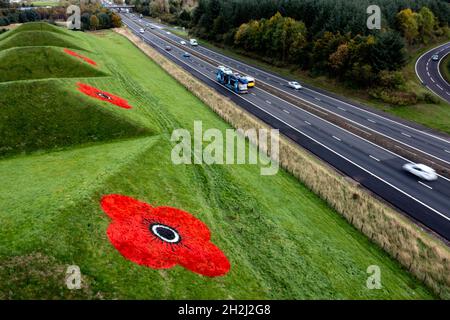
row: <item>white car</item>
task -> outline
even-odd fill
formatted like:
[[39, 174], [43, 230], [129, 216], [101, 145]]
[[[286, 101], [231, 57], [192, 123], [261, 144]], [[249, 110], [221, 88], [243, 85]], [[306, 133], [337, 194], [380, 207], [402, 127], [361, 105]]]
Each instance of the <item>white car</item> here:
[[432, 56], [432, 60], [435, 61], [439, 61], [439, 56], [436, 54]]
[[295, 81], [290, 81], [292, 82], [288, 82], [289, 87], [294, 88], [292, 89], [298, 90], [302, 89], [302, 87], [299, 83]]
[[168, 31], [167, 30], [166, 34], [169, 35], [172, 33]]
[[144, 32], [145, 34], [145, 30], [142, 28], [140, 28], [139, 32], [143, 34]]
[[194, 46], [198, 46], [198, 43], [196, 39], [190, 39], [190, 45]]
[[182, 45], [186, 45], [186, 41], [183, 41], [183, 40], [179, 43]]
[[438, 177], [435, 170], [423, 164], [420, 164], [408, 163], [403, 166], [403, 169], [412, 174], [420, 178], [428, 181], [432, 181], [437, 180]]

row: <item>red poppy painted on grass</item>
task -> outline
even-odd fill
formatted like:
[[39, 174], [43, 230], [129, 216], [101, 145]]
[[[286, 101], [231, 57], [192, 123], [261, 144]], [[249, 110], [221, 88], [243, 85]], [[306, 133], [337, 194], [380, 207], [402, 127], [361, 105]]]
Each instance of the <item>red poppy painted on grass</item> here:
[[90, 64], [96, 66], [97, 64], [96, 62], [91, 59], [84, 56], [66, 48], [64, 48], [64, 52], [77, 58], [81, 59]]
[[107, 234], [114, 247], [126, 258], [138, 264], [157, 269], [166, 269], [179, 265], [199, 274], [211, 277], [226, 275], [230, 268], [230, 264], [223, 252], [210, 241], [210, 231], [204, 223], [186, 212], [172, 207], [153, 207], [148, 204], [126, 196], [113, 194], [104, 196], [101, 201], [101, 207], [113, 221], [108, 228]]
[[122, 108], [128, 109], [132, 108], [125, 99], [119, 97], [107, 92], [98, 89], [89, 85], [81, 83], [77, 83], [78, 89], [81, 92], [87, 95], [97, 99], [111, 103]]

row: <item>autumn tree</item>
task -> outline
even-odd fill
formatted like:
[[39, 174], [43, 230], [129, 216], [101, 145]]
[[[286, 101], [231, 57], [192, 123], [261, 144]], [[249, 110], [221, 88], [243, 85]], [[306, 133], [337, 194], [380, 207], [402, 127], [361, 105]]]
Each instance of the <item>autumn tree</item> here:
[[99, 26], [99, 20], [96, 15], [92, 15], [90, 18], [90, 29], [93, 30], [97, 30]]

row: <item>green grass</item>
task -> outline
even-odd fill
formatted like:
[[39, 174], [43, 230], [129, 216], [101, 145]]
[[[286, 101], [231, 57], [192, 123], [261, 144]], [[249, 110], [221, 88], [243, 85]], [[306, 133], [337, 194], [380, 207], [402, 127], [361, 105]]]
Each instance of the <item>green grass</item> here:
[[6, 49], [15, 47], [34, 46], [50, 46], [70, 48], [79, 49], [83, 49], [75, 44], [64, 36], [54, 32], [46, 31], [25, 31], [13, 34], [12, 36], [8, 37], [2, 41], [0, 39], [0, 51]]
[[75, 85], [68, 86], [58, 81], [36, 81], [30, 83], [20, 82], [0, 85], [0, 137], [0, 157], [13, 154], [65, 147], [81, 143], [105, 141], [113, 139], [120, 139], [149, 133], [148, 129], [108, 110], [112, 106], [106, 103], [94, 101], [75, 91]]
[[448, 54], [441, 63], [440, 66], [441, 73], [445, 80], [449, 83], [450, 83], [450, 54]]
[[[68, 150], [10, 158], [0, 160], [0, 224], [0, 298], [115, 298], [138, 299], [332, 299], [395, 299], [425, 299], [434, 298], [427, 289], [372, 243], [292, 176], [283, 171], [273, 176], [260, 176], [258, 165], [174, 165], [170, 159], [172, 144], [169, 137], [175, 128], [185, 128], [192, 131], [194, 120], [203, 120], [203, 129], [216, 128], [223, 131], [229, 127], [226, 123], [124, 38], [112, 32], [107, 31], [94, 34], [75, 33], [75, 37], [87, 43], [111, 76], [85, 79], [91, 84], [127, 99], [134, 109], [120, 110], [110, 107], [104, 110], [148, 129], [154, 136], [76, 146]], [[227, 276], [216, 278], [202, 277], [179, 266], [165, 270], [155, 270], [137, 265], [123, 258], [107, 239], [106, 229], [110, 221], [98, 204], [102, 196], [111, 192], [132, 196], [157, 206], [168, 205], [188, 211], [208, 225], [212, 234], [212, 241], [229, 257], [232, 267]], [[76, 294], [64, 288], [64, 271], [67, 265], [79, 265], [87, 286]], [[368, 291], [366, 268], [372, 264], [381, 267], [383, 289]], [[69, 88], [75, 81], [61, 78], [59, 88]], [[31, 110], [34, 103], [27, 103]]]
[[61, 48], [51, 47], [26, 47], [22, 48], [11, 48], [0, 52], [0, 82], [37, 79], [56, 78], [78, 78], [104, 76], [105, 73], [63, 52]]
[[36, 7], [50, 6], [52, 7], [56, 6], [60, 6], [60, 5], [59, 1], [34, 1], [30, 3], [32, 4]]
[[[324, 76], [313, 77], [307, 72], [298, 69], [294, 67], [288, 68], [277, 67], [263, 61], [245, 55], [231, 48], [221, 47], [200, 39], [199, 43], [204, 46], [245, 62], [249, 64], [281, 75], [289, 79], [294, 79], [328, 91], [365, 105], [375, 108], [407, 120], [416, 122], [425, 126], [445, 133], [450, 134], [450, 105], [441, 99], [438, 104], [426, 103], [422, 102], [411, 106], [402, 107], [390, 105], [370, 97], [366, 90], [357, 90], [346, 87], [334, 79], [331, 79]], [[407, 81], [406, 86], [407, 90], [422, 95], [426, 93], [430, 93], [426, 88], [421, 85], [414, 71], [415, 62], [422, 53], [438, 45], [435, 43], [423, 48], [417, 49], [411, 53], [410, 61], [402, 71]], [[179, 36], [188, 39], [189, 37], [188, 33], [178, 28], [169, 28], [170, 31]]]
[[43, 22], [30, 22], [28, 23], [22, 24], [16, 28], [0, 36], [0, 41], [6, 38], [21, 32], [26, 31], [46, 31], [53, 32], [64, 35], [68, 35], [71, 36], [72, 34], [63, 29], [53, 25]]

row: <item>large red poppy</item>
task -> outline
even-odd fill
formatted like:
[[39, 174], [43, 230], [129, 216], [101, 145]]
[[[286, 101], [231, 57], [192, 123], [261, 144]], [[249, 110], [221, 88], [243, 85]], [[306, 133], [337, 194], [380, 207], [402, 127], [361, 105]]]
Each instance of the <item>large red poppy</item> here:
[[100, 100], [105, 101], [106, 101], [122, 108], [128, 109], [132, 108], [125, 99], [119, 97], [107, 92], [98, 89], [89, 85], [81, 83], [77, 83], [78, 87], [78, 90], [85, 94]]
[[230, 268], [230, 264], [226, 256], [210, 240], [210, 231], [205, 224], [188, 213], [172, 207], [153, 207], [130, 197], [114, 194], [105, 196], [101, 199], [101, 207], [113, 221], [108, 228], [107, 234], [114, 247], [126, 258], [140, 265], [144, 265], [156, 269], [164, 269], [180, 265], [194, 272], [211, 277], [226, 275]]
[[88, 63], [95, 66], [97, 65], [97, 63], [91, 59], [84, 56], [80, 54], [66, 48], [64, 48], [64, 52], [65, 52], [70, 55], [83, 60]]

